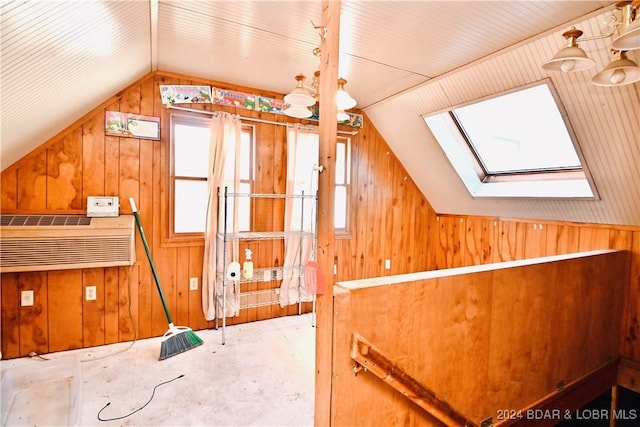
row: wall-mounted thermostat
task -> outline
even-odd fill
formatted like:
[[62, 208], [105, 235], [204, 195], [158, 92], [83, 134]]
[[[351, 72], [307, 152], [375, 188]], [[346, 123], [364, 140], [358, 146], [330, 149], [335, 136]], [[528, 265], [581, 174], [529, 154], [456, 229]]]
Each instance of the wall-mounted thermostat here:
[[88, 196], [87, 201], [87, 217], [115, 217], [119, 216], [119, 197], [115, 196]]

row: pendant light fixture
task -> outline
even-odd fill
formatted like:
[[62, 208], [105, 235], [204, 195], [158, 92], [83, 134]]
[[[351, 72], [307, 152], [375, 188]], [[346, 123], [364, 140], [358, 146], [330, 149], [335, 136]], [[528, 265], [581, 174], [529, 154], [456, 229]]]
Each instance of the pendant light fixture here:
[[562, 34], [566, 41], [566, 46], [553, 56], [553, 58], [543, 64], [542, 68], [549, 71], [557, 71], [568, 72], [585, 70], [594, 66], [595, 62], [587, 56], [587, 54], [578, 46], [577, 39], [584, 33], [574, 27]]
[[284, 96], [284, 101], [292, 106], [303, 107], [309, 107], [315, 104], [316, 100], [311, 90], [304, 86], [304, 82], [307, 78], [302, 74], [300, 74], [295, 77], [297, 83], [295, 88], [288, 94]]
[[338, 110], [337, 115], [337, 121], [340, 122], [346, 121], [349, 120], [350, 116], [343, 110]]
[[[311, 88], [304, 85], [305, 76], [301, 74], [296, 76], [297, 84], [296, 88], [290, 93], [285, 96], [284, 100], [289, 106], [283, 111], [287, 116], [298, 118], [306, 118], [311, 116], [312, 112], [309, 107], [313, 106], [319, 98], [320, 91], [319, 80], [320, 71], [316, 71], [314, 75], [313, 84]], [[341, 122], [349, 119], [349, 115], [345, 111], [353, 108], [357, 105], [357, 101], [343, 88], [347, 81], [341, 77], [338, 81], [338, 88], [336, 94], [337, 120]]]
[[601, 71], [592, 78], [592, 82], [596, 85], [601, 86], [619, 86], [629, 84], [640, 81], [640, 68], [635, 62], [628, 59], [625, 52], [621, 51], [614, 51], [615, 59]]
[[[640, 0], [631, 1], [627, 0], [616, 3], [616, 7], [621, 10], [621, 20], [612, 15], [613, 28], [610, 34], [583, 39], [585, 41], [609, 38], [619, 29], [621, 34], [614, 39], [611, 45], [611, 49], [615, 57], [603, 70], [593, 76], [592, 81], [596, 86], [620, 86], [634, 83], [640, 81], [640, 67], [633, 61], [627, 58], [626, 51], [640, 49], [640, 21], [639, 14]], [[566, 46], [542, 66], [544, 70], [565, 72], [582, 71], [591, 68], [595, 63], [578, 45], [577, 41], [584, 33], [580, 30], [573, 27], [561, 35], [567, 40]]]
[[640, 18], [636, 18], [627, 28], [627, 29], [616, 38], [612, 42], [611, 46], [613, 49], [624, 50], [626, 51], [640, 49]]
[[[313, 113], [309, 107], [313, 106], [319, 100], [320, 94], [320, 71], [316, 69], [311, 87], [304, 85], [306, 78], [302, 73], [295, 77], [297, 84], [293, 91], [283, 97], [288, 106], [283, 112], [288, 116], [298, 118], [306, 118], [312, 116]], [[344, 111], [356, 107], [357, 101], [343, 88], [347, 81], [345, 78], [338, 78], [338, 88], [336, 93], [337, 119], [340, 122], [349, 120], [350, 116]], [[312, 52], [316, 57], [320, 57], [321, 51], [319, 47], [315, 47]]]
[[347, 79], [340, 78], [338, 81], [338, 88], [336, 94], [336, 102], [338, 111], [342, 111], [350, 109], [354, 107], [357, 103], [355, 99], [350, 96], [348, 92], [344, 89], [344, 85], [347, 83]]
[[633, 2], [622, 2], [623, 4], [619, 5], [622, 14], [620, 35], [613, 39], [611, 46], [611, 48], [620, 51], [626, 51], [640, 49], [640, 1], [637, 0]]

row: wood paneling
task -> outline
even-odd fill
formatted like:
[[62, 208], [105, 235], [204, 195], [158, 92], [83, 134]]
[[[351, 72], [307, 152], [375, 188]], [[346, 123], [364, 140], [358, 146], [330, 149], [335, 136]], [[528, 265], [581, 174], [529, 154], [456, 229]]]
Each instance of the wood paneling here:
[[633, 233], [631, 256], [631, 269], [629, 285], [625, 301], [626, 308], [625, 312], [626, 320], [623, 322], [624, 328], [622, 336], [623, 342], [623, 350], [622, 354], [627, 358], [640, 363], [640, 230]]
[[[162, 84], [207, 84], [255, 93], [253, 89], [226, 85], [168, 74], [158, 73], [148, 75], [105, 102], [95, 110], [2, 173], [2, 198], [0, 207], [4, 213], [84, 213], [88, 195], [116, 195], [120, 197], [122, 213], [130, 212], [128, 198], [133, 197], [136, 201], [170, 312], [175, 323], [198, 329], [213, 327], [215, 323], [205, 321], [201, 307], [203, 239], [173, 242], [168, 233], [169, 207], [168, 174], [169, 168], [169, 111], [161, 104], [158, 86]], [[137, 263], [131, 268], [88, 269], [65, 272], [2, 274], [2, 350], [4, 358], [22, 356], [34, 351], [39, 353], [106, 344], [161, 335], [167, 330], [167, 321], [141, 241], [136, 238]], [[254, 122], [256, 139], [256, 178], [254, 191], [265, 193], [284, 193], [286, 181], [286, 127]], [[104, 110], [112, 110], [161, 117], [161, 141], [104, 136]], [[254, 226], [262, 231], [282, 228], [284, 217], [284, 202], [259, 199], [255, 205]], [[240, 316], [228, 319], [228, 325], [298, 313], [298, 306], [265, 306], [241, 310]], [[282, 265], [283, 242], [252, 242], [251, 247], [260, 265]], [[224, 111], [269, 120], [286, 120], [282, 116], [228, 107]], [[269, 290], [280, 286], [280, 280], [243, 285], [243, 291]], [[35, 290], [34, 307], [19, 307], [20, 291], [24, 289]], [[89, 285], [97, 286], [96, 301], [85, 301], [84, 288]], [[199, 291], [189, 291], [189, 277], [198, 277]], [[303, 311], [311, 311], [311, 304], [303, 304]], [[269, 97], [277, 94], [260, 92]], [[210, 106], [194, 106], [209, 110]]]
[[17, 273], [7, 273], [2, 275], [2, 280], [0, 285], [1, 295], [1, 323], [2, 349], [3, 357], [14, 357], [20, 354], [20, 332], [19, 328], [20, 322], [20, 310], [18, 302], [20, 299], [20, 290]]
[[48, 320], [49, 351], [53, 352], [79, 348], [83, 346], [83, 322], [82, 322], [84, 291], [82, 287], [82, 271], [77, 270], [48, 271], [47, 284], [47, 293], [48, 297], [47, 304], [50, 313], [58, 313], [54, 316], [50, 315]]
[[628, 253], [622, 250], [558, 260], [546, 260], [506, 267], [497, 263], [494, 268], [459, 272], [385, 284], [341, 283], [335, 291], [332, 403], [332, 425], [438, 425], [401, 395], [367, 372], [354, 373], [350, 352], [353, 332], [362, 335], [402, 369], [454, 408], [477, 424], [489, 417], [498, 420], [498, 410], [508, 409], [521, 410], [555, 393], [558, 382], [571, 383], [617, 359], [620, 345], [618, 337], [610, 332], [619, 328], [622, 316], [622, 299], [628, 277]]
[[[201, 289], [202, 240], [173, 243], [168, 236], [169, 199], [167, 178], [168, 162], [169, 111], [161, 105], [158, 84], [206, 84], [257, 93], [252, 89], [159, 72], [144, 77], [105, 102], [95, 110], [2, 173], [0, 207], [3, 213], [85, 213], [87, 195], [117, 195], [121, 197], [121, 212], [129, 213], [128, 196], [135, 197], [155, 262], [160, 268], [161, 283], [170, 299], [170, 309], [175, 321], [197, 329], [213, 327], [214, 323], [205, 321], [201, 308], [201, 291], [188, 291], [188, 277], [198, 277]], [[436, 214], [366, 115], [363, 126], [351, 140], [352, 158], [350, 230], [348, 234], [334, 239], [339, 281], [519, 259], [535, 256], [560, 254], [600, 248], [626, 249], [632, 252], [632, 272], [626, 299], [623, 354], [633, 360], [640, 358], [640, 302], [640, 232], [637, 228], [543, 221], [537, 222], [514, 219]], [[65, 329], [65, 315], [50, 305], [62, 297], [46, 273], [2, 274], [2, 350], [4, 358], [25, 355], [32, 351], [43, 352], [53, 351], [50, 347], [87, 347], [134, 339], [135, 333], [129, 313], [129, 285], [131, 289], [131, 306], [138, 338], [160, 335], [166, 331], [166, 321], [141, 241], [136, 239], [137, 262], [131, 270], [130, 281], [128, 268], [86, 269], [73, 283], [82, 291], [89, 284], [97, 285], [97, 301], [85, 301], [83, 293], [70, 305], [81, 314], [82, 335], [79, 342], [74, 324], [67, 344], [50, 335], [50, 328]], [[254, 122], [257, 139], [257, 171], [254, 192], [284, 192], [286, 173], [286, 127]], [[104, 136], [104, 110], [118, 110], [161, 117], [161, 141]], [[254, 207], [259, 213], [253, 225], [263, 229], [273, 229], [283, 223], [283, 203], [261, 200]], [[229, 324], [297, 313], [297, 307], [275, 305], [246, 310], [238, 318], [227, 318]], [[282, 265], [282, 241], [253, 247], [256, 263]], [[291, 121], [283, 116], [225, 107], [225, 111], [271, 120]], [[36, 290], [36, 307], [19, 307], [20, 289]], [[280, 287], [279, 280], [252, 285], [251, 291]], [[391, 270], [384, 270], [385, 259], [391, 259]], [[267, 97], [280, 95], [262, 91]], [[310, 304], [304, 304], [305, 312], [311, 309]]]
[[87, 286], [96, 286], [96, 299], [92, 301], [87, 301], [82, 297], [82, 309], [83, 347], [88, 347], [105, 344], [105, 317], [103, 316], [105, 305], [105, 273], [103, 268], [95, 268], [93, 269], [87, 269], [82, 271], [82, 281], [81, 285], [83, 290]]

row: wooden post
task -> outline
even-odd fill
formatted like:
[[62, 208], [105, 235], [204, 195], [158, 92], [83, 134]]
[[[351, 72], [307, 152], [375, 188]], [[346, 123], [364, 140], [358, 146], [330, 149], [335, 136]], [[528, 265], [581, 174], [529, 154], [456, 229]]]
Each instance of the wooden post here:
[[320, 164], [325, 169], [319, 174], [318, 197], [318, 262], [327, 281], [327, 293], [317, 296], [316, 345], [315, 420], [315, 426], [324, 427], [332, 425], [331, 416], [332, 350], [333, 312], [333, 294], [335, 253], [334, 206], [335, 171], [335, 157], [337, 138], [337, 107], [334, 99], [337, 91], [338, 67], [340, 0], [322, 0], [322, 25], [323, 36], [321, 40], [320, 97], [319, 150]]

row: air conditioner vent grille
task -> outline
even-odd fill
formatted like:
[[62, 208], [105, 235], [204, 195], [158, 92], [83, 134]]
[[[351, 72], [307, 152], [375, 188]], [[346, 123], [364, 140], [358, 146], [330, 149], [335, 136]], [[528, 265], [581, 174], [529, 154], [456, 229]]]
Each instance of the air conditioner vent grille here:
[[34, 271], [42, 271], [123, 266], [135, 264], [135, 248], [134, 217], [130, 215], [122, 215], [118, 217], [90, 218], [78, 215], [72, 216], [44, 215], [40, 216], [20, 215], [11, 216], [3, 215], [0, 230], [0, 272], [4, 273]]
[[81, 215], [2, 215], [0, 219], [0, 226], [64, 226], [91, 225], [91, 218]]
[[126, 236], [104, 237], [99, 239], [91, 238], [59, 238], [54, 240], [44, 239], [31, 239], [27, 242], [15, 240], [2, 242], [2, 250], [0, 254], [0, 263], [2, 267], [31, 266], [41, 266], [112, 263], [116, 265], [128, 264], [131, 257], [130, 251], [131, 247], [130, 238]]

